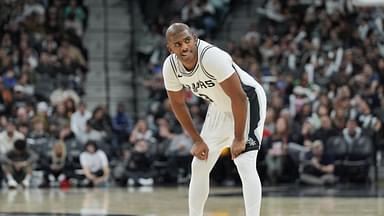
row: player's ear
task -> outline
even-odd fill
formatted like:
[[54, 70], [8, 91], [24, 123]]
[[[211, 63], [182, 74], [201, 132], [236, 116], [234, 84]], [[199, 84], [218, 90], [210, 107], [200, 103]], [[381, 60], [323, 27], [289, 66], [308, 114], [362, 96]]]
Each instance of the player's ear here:
[[196, 44], [197, 44], [198, 37], [197, 37], [196, 33], [193, 33], [193, 38]]
[[172, 55], [173, 52], [169, 46], [167, 44], [167, 49]]

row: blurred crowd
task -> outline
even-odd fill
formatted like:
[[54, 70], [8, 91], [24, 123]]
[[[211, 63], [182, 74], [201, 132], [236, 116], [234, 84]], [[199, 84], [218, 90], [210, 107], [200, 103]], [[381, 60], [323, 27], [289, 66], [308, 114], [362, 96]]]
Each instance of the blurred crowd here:
[[[374, 165], [381, 165], [381, 151], [384, 145], [384, 63], [384, 9], [380, 7], [359, 7], [352, 5], [352, 1], [294, 1], [266, 0], [262, 7], [253, 9], [259, 19], [250, 22], [248, 31], [237, 41], [229, 41], [224, 49], [232, 55], [233, 60], [263, 85], [267, 92], [268, 104], [267, 117], [265, 125], [263, 145], [258, 157], [258, 169], [265, 184], [297, 183], [310, 184], [331, 184], [347, 182], [371, 183], [374, 179]], [[152, 100], [149, 111], [149, 120], [166, 118], [171, 127], [172, 132], [180, 133], [180, 129], [169, 111], [169, 106], [161, 79], [161, 62], [168, 53], [164, 48], [153, 49], [145, 62], [152, 78], [145, 82], [149, 89]], [[220, 177], [215, 181], [220, 184], [235, 184], [240, 182], [232, 174], [236, 172], [226, 149], [213, 172], [218, 172]], [[207, 106], [205, 102], [187, 92], [188, 101], [196, 126], [201, 127]], [[214, 38], [200, 36], [214, 43]], [[158, 41], [166, 40], [157, 33]], [[168, 21], [183, 21], [182, 15], [180, 19], [171, 19]], [[163, 33], [167, 25], [163, 25], [161, 30]], [[199, 1], [188, 1], [188, 5]]]
[[[191, 25], [200, 37], [214, 43], [215, 33], [225, 19], [231, 19], [230, 10], [236, 1], [218, 0], [199, 0], [139, 1], [148, 30], [138, 44], [138, 55], [144, 77], [150, 77], [143, 83], [148, 89], [150, 101], [145, 115], [135, 121], [125, 110], [123, 103], [119, 104], [113, 114], [102, 104], [90, 111], [80, 98], [85, 94], [84, 85], [88, 69], [87, 49], [83, 46], [82, 39], [87, 28], [88, 10], [81, 0], [7, 0], [1, 2], [0, 22], [1, 26], [0, 39], [0, 163], [2, 167], [0, 179], [10, 187], [35, 185], [43, 187], [54, 186], [92, 186], [113, 183], [119, 186], [188, 183], [191, 158], [189, 151], [193, 143], [177, 122], [171, 110], [163, 84], [161, 69], [163, 61], [168, 54], [163, 33], [168, 24], [175, 21], [181, 21]], [[253, 9], [258, 18], [250, 21], [249, 30], [237, 41], [229, 41], [224, 49], [231, 53], [233, 60], [263, 85], [267, 93], [268, 107], [262, 146], [258, 156], [258, 169], [264, 184], [298, 183], [320, 185], [351, 181], [368, 183], [372, 181], [371, 171], [375, 164], [379, 164], [383, 147], [384, 97], [384, 33], [383, 29], [384, 9], [379, 7], [371, 8], [355, 7], [348, 1], [332, 1], [266, 0], [262, 7]], [[214, 170], [214, 183], [224, 185], [235, 185], [240, 183], [228, 149], [224, 149]], [[195, 125], [201, 130], [208, 104], [187, 91], [186, 96]]]
[[[267, 0], [263, 8], [256, 10], [260, 13], [262, 25], [251, 25], [250, 29], [237, 45], [232, 43], [228, 48], [237, 62], [259, 81], [263, 83], [268, 93], [269, 103], [265, 128], [264, 145], [259, 156], [260, 166], [264, 167], [266, 179], [272, 183], [295, 181], [308, 173], [319, 178], [323, 175], [332, 173], [341, 181], [369, 181], [370, 169], [380, 155], [375, 151], [383, 149], [384, 95], [384, 33], [383, 28], [384, 8], [376, 7], [356, 7], [349, 1], [315, 1], [311, 2]], [[311, 151], [316, 146], [321, 146], [322, 152], [317, 159], [309, 152], [302, 157], [296, 153]], [[309, 162], [314, 170], [302, 168]], [[325, 168], [330, 162], [334, 167], [328, 170]], [[303, 183], [314, 183], [304, 178]]]
[[15, 187], [19, 184], [28, 187], [31, 182], [32, 170], [45, 170], [47, 179], [52, 167], [56, 168], [63, 162], [61, 157], [69, 156], [72, 148], [82, 152], [84, 147], [78, 147], [73, 140], [89, 141], [77, 129], [76, 121], [80, 122], [83, 117], [76, 117], [79, 112], [77, 108], [81, 97], [84, 93], [84, 83], [88, 69], [88, 55], [82, 41], [87, 28], [88, 10], [81, 0], [5, 0], [0, 2], [0, 132], [0, 163], [3, 169], [0, 173], [0, 180], [4, 179], [10, 187]]

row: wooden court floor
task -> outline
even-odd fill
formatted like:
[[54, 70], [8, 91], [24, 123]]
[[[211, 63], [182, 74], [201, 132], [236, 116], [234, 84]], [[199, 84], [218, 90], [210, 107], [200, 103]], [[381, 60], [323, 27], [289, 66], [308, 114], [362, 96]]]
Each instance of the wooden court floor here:
[[[5, 215], [33, 216], [42, 215], [115, 215], [138, 216], [187, 216], [187, 187], [172, 187], [166, 188], [156, 187], [154, 188], [110, 188], [88, 189], [71, 189], [66, 191], [58, 189], [46, 189], [10, 190], [4, 189], [0, 191], [0, 216]], [[361, 197], [356, 197], [350, 196], [345, 198], [330, 196], [280, 196], [279, 193], [272, 196], [263, 196], [261, 216], [327, 216], [331, 215], [338, 216], [379, 216], [384, 215], [384, 200], [381, 196]], [[212, 188], [211, 193], [206, 206], [206, 212], [205, 216], [244, 216], [243, 205], [243, 201], [240, 195], [241, 188]]]

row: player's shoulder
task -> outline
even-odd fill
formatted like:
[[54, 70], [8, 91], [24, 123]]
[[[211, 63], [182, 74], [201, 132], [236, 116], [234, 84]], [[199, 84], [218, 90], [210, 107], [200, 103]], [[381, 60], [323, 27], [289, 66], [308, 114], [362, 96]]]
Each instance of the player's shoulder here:
[[168, 55], [165, 59], [163, 63], [163, 70], [172, 69], [172, 70], [176, 70], [176, 66], [174, 57], [175, 55], [176, 54], [172, 54]]
[[199, 55], [200, 62], [207, 64], [207, 62], [209, 62], [213, 60], [217, 60], [223, 58], [230, 58], [230, 55], [225, 51], [220, 48], [205, 41], [201, 40], [201, 47], [199, 47], [199, 51], [200, 57]]
[[168, 78], [174, 79], [172, 78], [177, 77], [177, 69], [175, 61], [175, 54], [171, 54], [164, 60], [163, 64], [162, 73], [164, 77], [164, 79], [170, 79]]
[[165, 59], [163, 63], [163, 66], [165, 64], [169, 64], [171, 60], [172, 62], [175, 54], [171, 54], [169, 55], [165, 58]]

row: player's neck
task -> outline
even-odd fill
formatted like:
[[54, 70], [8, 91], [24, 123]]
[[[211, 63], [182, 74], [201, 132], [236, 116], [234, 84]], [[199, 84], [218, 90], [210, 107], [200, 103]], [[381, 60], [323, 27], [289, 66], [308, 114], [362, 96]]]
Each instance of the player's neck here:
[[186, 62], [185, 61], [181, 61], [182, 64], [187, 71], [191, 71], [196, 67], [198, 59], [197, 54], [196, 57], [190, 61]]

